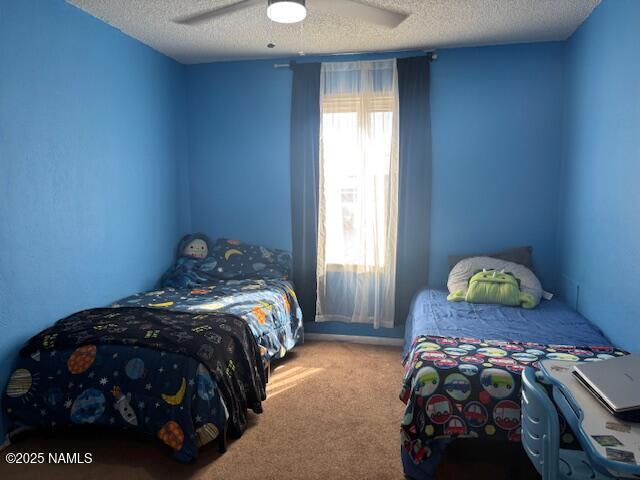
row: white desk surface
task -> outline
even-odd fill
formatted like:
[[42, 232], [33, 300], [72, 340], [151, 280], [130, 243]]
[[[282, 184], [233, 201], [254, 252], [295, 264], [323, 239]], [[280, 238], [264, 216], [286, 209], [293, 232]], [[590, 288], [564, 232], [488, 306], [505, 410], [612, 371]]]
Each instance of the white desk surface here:
[[[542, 360], [541, 365], [544, 373], [565, 387], [571, 393], [573, 400], [568, 398], [569, 404], [573, 407], [577, 405], [582, 411], [582, 419], [578, 418], [578, 422], [581, 422], [582, 428], [597, 453], [605, 459], [613, 460], [611, 456], [607, 456], [607, 449], [613, 449], [633, 453], [636, 466], [640, 465], [640, 423], [635, 423], [623, 421], [615, 417], [610, 413], [599, 402], [574, 376], [572, 372], [575, 364], [571, 362], [555, 360]], [[603, 446], [595, 440], [592, 436], [613, 436], [621, 445]], [[584, 438], [579, 432], [574, 432], [577, 436]], [[629, 462], [624, 462], [629, 466]]]

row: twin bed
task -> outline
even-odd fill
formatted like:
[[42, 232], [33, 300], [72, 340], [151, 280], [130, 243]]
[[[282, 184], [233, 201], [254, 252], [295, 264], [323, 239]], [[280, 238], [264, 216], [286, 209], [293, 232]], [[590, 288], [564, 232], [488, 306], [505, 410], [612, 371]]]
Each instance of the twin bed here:
[[[10, 422], [10, 433], [32, 428], [53, 429], [70, 425], [92, 425], [135, 430], [157, 438], [169, 446], [176, 459], [187, 462], [197, 458], [199, 447], [216, 440], [224, 452], [227, 432], [236, 437], [241, 435], [247, 424], [247, 409], [261, 413], [270, 361], [282, 357], [303, 338], [302, 316], [291, 282], [271, 274], [261, 277], [260, 271], [248, 278], [217, 278], [212, 275], [201, 275], [212, 263], [221, 264], [209, 257], [204, 259], [190, 258], [176, 262], [181, 275], [188, 264], [189, 279], [184, 286], [169, 286], [121, 299], [109, 307], [86, 310], [67, 317], [30, 339], [22, 350], [5, 392], [3, 403]], [[234, 257], [244, 255], [255, 263], [253, 248], [245, 248], [238, 242], [232, 242]], [[261, 267], [267, 268], [274, 253], [261, 247]]]
[[[627, 353], [613, 347], [604, 335], [583, 317], [557, 300], [543, 301], [533, 310], [492, 304], [456, 303], [447, 301], [447, 291], [424, 289], [415, 296], [408, 316], [405, 333], [404, 358], [405, 371], [400, 398], [406, 405], [401, 431], [401, 453], [405, 474], [412, 479], [431, 479], [448, 444], [458, 438], [474, 438], [484, 442], [520, 441], [520, 375], [525, 366], [536, 366], [544, 357], [572, 361], [596, 361]], [[563, 422], [563, 448], [575, 447], [575, 439]]]

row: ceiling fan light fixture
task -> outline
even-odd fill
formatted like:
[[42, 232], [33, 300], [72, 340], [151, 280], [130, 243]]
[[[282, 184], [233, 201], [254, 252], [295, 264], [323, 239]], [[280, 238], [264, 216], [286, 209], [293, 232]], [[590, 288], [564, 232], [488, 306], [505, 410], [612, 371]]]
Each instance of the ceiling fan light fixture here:
[[305, 5], [305, 0], [268, 0], [267, 16], [271, 20], [278, 23], [296, 23], [305, 19], [307, 11]]

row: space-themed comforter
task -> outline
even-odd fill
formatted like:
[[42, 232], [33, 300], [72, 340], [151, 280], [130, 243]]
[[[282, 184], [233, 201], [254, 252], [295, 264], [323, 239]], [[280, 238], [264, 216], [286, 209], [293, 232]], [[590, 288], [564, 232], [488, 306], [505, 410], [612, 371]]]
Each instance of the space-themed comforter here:
[[231, 239], [218, 238], [212, 246], [205, 258], [183, 255], [183, 247], [179, 246], [179, 254], [175, 263], [165, 272], [160, 281], [160, 287], [193, 288], [221, 279], [230, 280], [235, 280], [257, 278], [286, 280], [290, 275], [292, 264], [291, 253], [283, 250], [271, 249], [258, 245], [254, 245]]
[[157, 308], [188, 312], [225, 312], [238, 316], [246, 321], [257, 340], [266, 361], [282, 357], [301, 339], [303, 330], [302, 314], [290, 281], [274, 279], [243, 279], [241, 280], [218, 280], [193, 288], [178, 288], [168, 287], [158, 290], [136, 294], [118, 301], [113, 306], [135, 306]]
[[[525, 366], [538, 367], [538, 361], [546, 358], [570, 361], [596, 361], [627, 353], [609, 346], [596, 346], [582, 347], [484, 340], [427, 335], [417, 336], [404, 360], [405, 371], [400, 398], [406, 405], [401, 431], [402, 448], [415, 464], [428, 459], [432, 453], [431, 445], [437, 440], [466, 437], [513, 441], [520, 441], [520, 405], [521, 373]], [[562, 441], [566, 446], [575, 442], [573, 435], [567, 430], [566, 423], [561, 421], [563, 432]]]
[[218, 437], [226, 428], [237, 437], [246, 429], [248, 407], [259, 414], [265, 395], [264, 371], [258, 345], [246, 322], [234, 315], [217, 313], [187, 313], [148, 308], [124, 307], [85, 310], [67, 317], [32, 338], [20, 352], [19, 364], [11, 376], [6, 389], [4, 403], [13, 430], [23, 426], [49, 428], [73, 424], [92, 424], [134, 429], [157, 437], [173, 449], [175, 458], [187, 462], [197, 457], [198, 447]]

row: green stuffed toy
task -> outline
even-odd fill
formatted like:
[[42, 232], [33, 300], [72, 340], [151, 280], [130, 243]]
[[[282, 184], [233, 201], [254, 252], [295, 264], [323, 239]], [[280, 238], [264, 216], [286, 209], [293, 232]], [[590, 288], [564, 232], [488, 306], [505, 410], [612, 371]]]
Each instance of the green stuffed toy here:
[[521, 292], [519, 282], [511, 273], [499, 272], [495, 270], [483, 270], [474, 274], [469, 280], [469, 285], [466, 294], [460, 290], [451, 293], [446, 299], [457, 302], [464, 301], [472, 303], [481, 303], [500, 304], [510, 306], [520, 306], [524, 308], [530, 309], [535, 307], [535, 301], [532, 295], [528, 293]]

